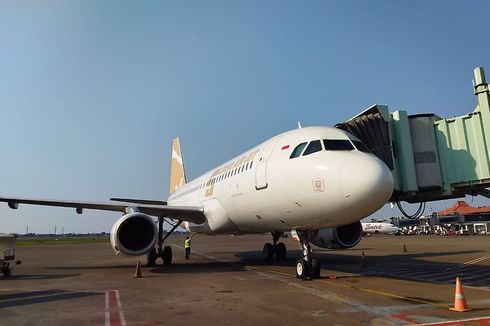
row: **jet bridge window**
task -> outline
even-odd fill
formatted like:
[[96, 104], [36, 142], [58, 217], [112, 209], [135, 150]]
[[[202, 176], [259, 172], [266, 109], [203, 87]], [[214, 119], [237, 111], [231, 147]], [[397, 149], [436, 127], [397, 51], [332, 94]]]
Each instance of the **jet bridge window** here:
[[291, 159], [300, 156], [307, 143], [305, 142], [303, 142], [296, 146], [289, 158]]
[[349, 151], [354, 150], [354, 147], [350, 141], [346, 139], [325, 139], [323, 140], [325, 148], [328, 151]]
[[320, 140], [315, 140], [310, 142], [303, 154], [303, 156], [309, 155], [313, 153], [318, 152], [322, 150], [322, 146]]

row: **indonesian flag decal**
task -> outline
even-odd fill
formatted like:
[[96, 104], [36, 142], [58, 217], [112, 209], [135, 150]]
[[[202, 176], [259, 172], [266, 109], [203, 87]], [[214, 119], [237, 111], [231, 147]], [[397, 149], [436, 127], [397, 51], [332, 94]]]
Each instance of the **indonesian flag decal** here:
[[283, 147], [282, 145], [282, 150], [285, 150], [289, 148], [291, 146], [289, 145], [284, 145]]

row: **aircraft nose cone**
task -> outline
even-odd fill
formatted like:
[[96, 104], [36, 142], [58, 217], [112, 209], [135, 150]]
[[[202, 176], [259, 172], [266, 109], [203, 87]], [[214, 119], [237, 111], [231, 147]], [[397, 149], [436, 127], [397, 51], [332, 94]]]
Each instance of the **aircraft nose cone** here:
[[348, 207], [352, 209], [354, 213], [368, 215], [376, 211], [380, 208], [388, 201], [392, 194], [393, 190], [393, 180], [391, 172], [385, 164], [381, 160], [366, 156], [355, 160], [352, 160], [342, 167], [341, 172], [341, 182], [342, 192], [348, 204]]

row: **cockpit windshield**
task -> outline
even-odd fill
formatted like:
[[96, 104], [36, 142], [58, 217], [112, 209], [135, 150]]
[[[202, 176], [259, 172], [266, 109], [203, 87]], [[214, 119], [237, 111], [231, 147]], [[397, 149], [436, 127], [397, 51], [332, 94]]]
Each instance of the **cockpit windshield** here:
[[309, 142], [303, 142], [297, 145], [294, 149], [289, 158], [292, 159], [301, 156], [306, 156], [323, 150], [330, 151], [352, 151], [357, 150], [368, 153], [372, 153], [371, 152], [368, 147], [362, 142], [358, 140], [348, 139], [325, 139], [321, 140], [314, 140]]
[[352, 140], [352, 141], [357, 149], [360, 151], [368, 153], [372, 153], [371, 152], [367, 146], [362, 142], [357, 140]]
[[346, 151], [354, 150], [354, 147], [350, 141], [346, 139], [333, 139], [335, 140], [329, 139], [325, 139], [323, 140], [325, 148], [328, 151]]
[[318, 152], [322, 150], [322, 146], [320, 140], [313, 140], [315, 141], [311, 141], [306, 149], [303, 154], [303, 156], [309, 155], [313, 153]]
[[293, 151], [289, 158], [291, 159], [300, 156], [307, 143], [308, 142], [303, 142], [296, 146]]

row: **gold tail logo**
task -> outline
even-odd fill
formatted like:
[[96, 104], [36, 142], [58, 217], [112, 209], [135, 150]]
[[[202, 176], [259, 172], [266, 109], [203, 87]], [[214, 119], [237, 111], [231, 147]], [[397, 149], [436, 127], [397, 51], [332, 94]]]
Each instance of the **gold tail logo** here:
[[169, 194], [174, 193], [177, 189], [181, 187], [186, 183], [186, 179], [184, 167], [181, 150], [180, 146], [180, 142], [179, 138], [174, 138], [172, 144], [172, 157], [171, 166], [170, 183]]

